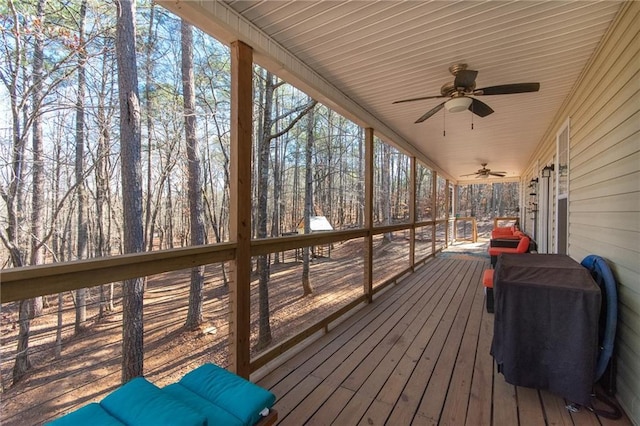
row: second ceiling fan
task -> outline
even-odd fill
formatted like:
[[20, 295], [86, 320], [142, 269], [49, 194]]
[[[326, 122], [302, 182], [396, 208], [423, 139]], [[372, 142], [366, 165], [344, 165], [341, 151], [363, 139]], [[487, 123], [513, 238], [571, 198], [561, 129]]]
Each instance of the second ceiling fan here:
[[461, 177], [475, 176], [477, 178], [488, 178], [492, 176], [497, 177], [503, 177], [507, 174], [506, 173], [505, 171], [491, 171], [493, 170], [487, 168], [487, 163], [482, 163], [481, 166], [483, 167], [476, 172], [470, 174], [462, 175]]
[[418, 119], [415, 123], [421, 123], [445, 107], [450, 112], [459, 112], [467, 109], [480, 117], [484, 117], [494, 112], [493, 109], [483, 102], [475, 98], [475, 96], [492, 95], [512, 94], [532, 92], [537, 92], [540, 87], [540, 83], [521, 83], [493, 86], [477, 89], [475, 81], [478, 71], [467, 69], [467, 64], [456, 64], [449, 67], [449, 71], [456, 77], [453, 82], [445, 83], [441, 89], [441, 95], [428, 96], [401, 100], [393, 102], [394, 104], [408, 102], [431, 99], [444, 98], [451, 98], [428, 111]]

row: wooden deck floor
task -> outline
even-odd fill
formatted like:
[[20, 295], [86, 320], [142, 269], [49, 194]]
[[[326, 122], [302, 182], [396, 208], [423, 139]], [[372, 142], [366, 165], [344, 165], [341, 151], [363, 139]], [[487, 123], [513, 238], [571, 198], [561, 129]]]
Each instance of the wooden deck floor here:
[[489, 264], [488, 258], [459, 255], [445, 255], [429, 261], [395, 287], [378, 296], [374, 302], [359, 311], [257, 382], [276, 394], [279, 424], [286, 425], [316, 424], [321, 425], [426, 425], [431, 424], [454, 425], [631, 425], [627, 418], [614, 422], [599, 418], [585, 409], [571, 414], [565, 409], [565, 400], [547, 392], [508, 385], [497, 371], [489, 353], [493, 328], [493, 315], [485, 312], [481, 273]]

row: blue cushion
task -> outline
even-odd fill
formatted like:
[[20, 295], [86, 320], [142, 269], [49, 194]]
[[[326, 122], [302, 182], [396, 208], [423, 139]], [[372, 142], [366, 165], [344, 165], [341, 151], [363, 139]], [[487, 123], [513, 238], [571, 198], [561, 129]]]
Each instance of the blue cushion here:
[[223, 408], [238, 418], [246, 425], [252, 425], [258, 422], [261, 418], [260, 412], [266, 408], [271, 408], [275, 402], [275, 395], [268, 391], [232, 373], [213, 364], [204, 364], [184, 376], [179, 383], [193, 392]]
[[212, 402], [207, 400], [178, 383], [174, 383], [163, 388], [162, 390], [185, 404], [196, 410], [207, 418], [208, 425], [212, 426], [216, 425], [233, 426], [243, 426], [243, 422], [238, 418], [221, 407]]
[[105, 426], [122, 426], [123, 424], [104, 410], [98, 403], [91, 403], [74, 411], [47, 424], [53, 426], [82, 426], [86, 425]]
[[101, 401], [102, 407], [113, 416], [127, 424], [140, 426], [151, 425], [206, 426], [206, 418], [202, 415], [169, 395], [142, 377], [138, 377], [130, 381], [110, 394]]

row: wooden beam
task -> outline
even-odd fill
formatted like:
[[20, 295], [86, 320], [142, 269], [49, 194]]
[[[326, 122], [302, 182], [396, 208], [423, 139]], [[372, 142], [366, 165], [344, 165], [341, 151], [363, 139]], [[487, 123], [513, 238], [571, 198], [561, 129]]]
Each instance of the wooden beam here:
[[252, 48], [242, 42], [236, 41], [231, 44], [231, 123], [230, 172], [231, 176], [230, 189], [230, 238], [236, 245], [236, 257], [231, 263], [231, 280], [229, 290], [230, 316], [230, 340], [231, 370], [240, 376], [248, 379], [250, 375], [250, 283], [251, 261], [251, 185], [253, 89], [252, 84], [253, 71]]
[[372, 289], [373, 287], [373, 231], [373, 170], [374, 146], [373, 142], [374, 130], [371, 128], [365, 128], [365, 211], [364, 216], [365, 228], [368, 232], [364, 242], [364, 291], [365, 299], [368, 303], [372, 303], [373, 293]]

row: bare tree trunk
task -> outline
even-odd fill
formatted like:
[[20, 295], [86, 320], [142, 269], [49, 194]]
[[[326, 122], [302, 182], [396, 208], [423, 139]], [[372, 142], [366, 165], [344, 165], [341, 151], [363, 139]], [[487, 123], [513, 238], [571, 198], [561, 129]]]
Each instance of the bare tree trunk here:
[[[96, 201], [96, 235], [95, 252], [97, 257], [108, 256], [111, 250], [110, 239], [109, 190], [109, 179], [110, 127], [106, 104], [105, 106], [108, 90], [108, 74], [107, 70], [113, 67], [112, 55], [104, 51], [102, 65], [103, 74], [98, 102], [97, 116], [98, 128], [98, 137], [97, 156], [95, 161]], [[104, 285], [100, 285], [100, 292], [99, 318], [103, 318], [105, 312], [113, 310], [112, 290], [107, 298]], [[114, 288], [112, 283], [109, 288]]]
[[[7, 228], [8, 240], [4, 245], [9, 245], [12, 261], [16, 268], [24, 265], [25, 255], [20, 249], [18, 233], [22, 218], [22, 192], [25, 142], [21, 130], [17, 101], [17, 75], [10, 88], [10, 92], [13, 117], [13, 148], [12, 163], [13, 179], [9, 187], [8, 197], [3, 194], [7, 203], [9, 224]], [[34, 165], [34, 183], [37, 194], [32, 199], [32, 231], [36, 232], [30, 239], [32, 251], [31, 262], [39, 261], [38, 238], [41, 234], [41, 226], [36, 215], [41, 215], [42, 205], [43, 180], [42, 173], [42, 135], [41, 118], [38, 114], [35, 120], [33, 131]], [[41, 308], [41, 297], [40, 303], [30, 300], [22, 300], [19, 304], [19, 327], [17, 353], [13, 371], [13, 380], [14, 384], [20, 381], [31, 367], [29, 356], [30, 323], [34, 313], [34, 308]], [[33, 97], [34, 109], [41, 102], [42, 88], [43, 58], [43, 34], [36, 33], [32, 69], [34, 86]], [[37, 17], [42, 23], [44, 20], [45, 0], [39, 0], [37, 7]], [[18, 20], [15, 19], [16, 53], [22, 56], [19, 36]], [[17, 57], [18, 65], [21, 58]], [[11, 2], [10, 6], [15, 7]]]
[[393, 208], [395, 215], [392, 215], [392, 218], [400, 219], [404, 219], [402, 203], [403, 198], [404, 188], [402, 177], [402, 173], [404, 170], [404, 164], [403, 159], [408, 157], [404, 156], [401, 158], [396, 155], [392, 161], [396, 164], [395, 194], [394, 197], [395, 205]]
[[[328, 131], [327, 142], [326, 163], [325, 178], [327, 182], [326, 187], [326, 193], [322, 205], [326, 207], [322, 213], [332, 222], [334, 221], [333, 214], [333, 183], [334, 179], [333, 166], [334, 161], [333, 148], [333, 136], [334, 138], [333, 129], [334, 131], [333, 114], [329, 108], [327, 112]], [[310, 134], [308, 130], [307, 135]]]
[[[43, 262], [43, 254], [40, 248], [43, 236], [43, 205], [44, 183], [43, 147], [42, 120], [41, 114], [37, 113], [33, 117], [32, 142], [33, 167], [32, 200], [31, 223], [31, 242], [30, 265], [37, 265]], [[42, 83], [44, 62], [43, 41], [44, 35], [40, 34], [36, 38], [34, 47], [32, 80], [33, 84], [33, 106], [40, 105], [42, 101]], [[37, 297], [31, 300], [33, 317], [41, 316], [43, 308], [43, 297]], [[38, 4], [38, 18], [43, 22], [44, 14], [45, 0], [40, 0]]]
[[[60, 148], [60, 141], [59, 139], [55, 141], [56, 145], [54, 151], [54, 175], [52, 185], [53, 198], [52, 205], [54, 208], [58, 203], [61, 169]], [[55, 358], [59, 360], [62, 350], [63, 304], [63, 293], [58, 293], [57, 298], [58, 302], [57, 311], [57, 321], [55, 347]], [[52, 243], [52, 250], [55, 256], [59, 258], [59, 260], [64, 260], [64, 247], [60, 245], [60, 236], [56, 234], [53, 238]], [[57, 218], [53, 225], [57, 228], [59, 219]]]
[[[390, 168], [391, 158], [390, 147], [384, 143], [382, 144], [383, 158], [382, 157], [383, 164], [381, 171], [382, 187], [381, 202], [383, 223], [386, 225], [391, 224], [390, 176], [391, 171]], [[385, 233], [383, 239], [384, 242], [390, 242], [392, 237], [392, 233]]]
[[[186, 144], [188, 164], [188, 193], [190, 216], [190, 237], [192, 246], [204, 244], [204, 229], [201, 172], [198, 143], [196, 135], [196, 118], [193, 61], [193, 41], [192, 28], [186, 21], [181, 20], [182, 50], [182, 72]], [[185, 328], [190, 329], [196, 329], [203, 321], [202, 313], [204, 272], [205, 268], [201, 265], [191, 269], [191, 279], [188, 310]]]
[[[299, 171], [300, 153], [299, 144], [296, 144], [295, 158], [293, 168], [293, 176], [292, 191], [293, 197], [291, 215], [290, 221], [294, 230], [299, 219], [298, 203], [299, 197], [298, 198], [299, 190]], [[296, 252], [296, 262], [297, 260], [297, 250]]]
[[[86, 191], [84, 181], [84, 118], [84, 101], [86, 81], [85, 72], [86, 54], [83, 49], [78, 52], [78, 79], [76, 109], [76, 125], [75, 142], [76, 146], [75, 169], [75, 177], [78, 184], [77, 189], [77, 250], [76, 254], [78, 259], [87, 259], [88, 227], [85, 209], [86, 199]], [[81, 332], [86, 321], [86, 288], [76, 290], [76, 302], [75, 333]], [[82, 1], [80, 9], [79, 36], [80, 43], [84, 44], [84, 24], [86, 13], [86, 0]]]
[[[216, 241], [218, 243], [223, 242], [223, 236], [222, 232], [224, 228], [225, 219], [226, 201], [228, 197], [230, 177], [229, 176], [229, 158], [227, 149], [223, 143], [222, 137], [223, 133], [221, 130], [215, 115], [212, 116], [217, 130], [217, 135], [216, 137], [220, 146], [220, 151], [223, 155], [224, 161], [223, 166], [224, 176], [224, 180], [222, 196], [222, 200], [220, 203], [220, 208], [218, 217], [216, 217], [215, 208], [215, 204], [209, 209]], [[220, 265], [222, 273], [224, 286], [228, 286], [228, 279], [224, 261]], [[211, 188], [211, 192], [215, 194], [215, 189], [213, 185], [213, 179], [210, 179]], [[211, 159], [207, 163], [209, 170], [208, 174], [211, 175]], [[209, 155], [209, 150], [207, 147], [207, 152]]]
[[152, 220], [152, 159], [153, 121], [153, 103], [151, 98], [152, 76], [154, 68], [154, 62], [151, 58], [155, 48], [155, 34], [154, 27], [155, 3], [151, 2], [149, 19], [148, 36], [146, 49], [145, 68], [146, 73], [145, 78], [145, 93], [146, 115], [147, 139], [147, 180], [146, 197], [145, 220], [145, 246], [149, 251], [153, 251], [154, 226]]
[[[284, 83], [274, 81], [274, 75], [266, 71], [266, 78], [264, 97], [263, 121], [258, 138], [257, 161], [258, 165], [257, 170], [258, 176], [257, 180], [258, 202], [256, 226], [258, 238], [267, 238], [268, 206], [268, 191], [269, 163], [271, 140], [281, 136], [293, 128], [299, 120], [303, 117], [315, 106], [316, 102], [312, 101], [305, 105], [301, 105], [287, 113], [283, 113], [280, 117], [298, 113], [285, 127], [273, 134], [271, 132], [274, 121], [272, 114], [273, 100], [275, 89]], [[269, 259], [267, 255], [258, 256], [259, 290], [259, 331], [257, 348], [265, 348], [272, 340], [269, 320], [269, 306], [268, 293], [269, 271]]]
[[[222, 142], [222, 133], [215, 114], [213, 117], [217, 130], [218, 137], [217, 138], [220, 146], [220, 150], [224, 158], [224, 180], [223, 197], [220, 206], [219, 220], [215, 229], [217, 230], [216, 235], [216, 241], [220, 242], [224, 240], [223, 230], [225, 229], [224, 224], [228, 222], [228, 210], [227, 201], [229, 197], [230, 174], [229, 173], [229, 157], [228, 150]], [[226, 287], [228, 284], [228, 279], [225, 264], [221, 262], [221, 268], [223, 276], [223, 282]]]
[[170, 175], [168, 176], [166, 182], [167, 194], [165, 202], [165, 229], [166, 248], [174, 248], [174, 232], [173, 209], [172, 184]]
[[30, 359], [28, 355], [29, 347], [30, 321], [33, 317], [31, 308], [32, 306], [31, 300], [26, 299], [19, 302], [19, 319], [18, 323], [19, 328], [18, 339], [18, 350], [13, 370], [13, 382], [14, 384], [20, 381], [31, 367]]
[[[136, 49], [135, 2], [131, 0], [117, 0], [118, 15], [116, 40], [120, 113], [121, 172], [122, 178], [124, 252], [134, 253], [143, 251], [142, 207], [140, 110], [136, 61]], [[122, 361], [122, 383], [143, 374], [143, 360], [144, 356], [143, 341], [143, 278], [135, 278], [123, 282], [123, 338]]]
[[[258, 189], [257, 230], [257, 238], [266, 238], [267, 234], [267, 203], [270, 147], [272, 120], [272, 109], [274, 92], [275, 88], [274, 77], [270, 72], [266, 72], [265, 93], [264, 99], [263, 124], [258, 143]], [[260, 255], [258, 259], [259, 287], [259, 333], [257, 346], [261, 349], [269, 345], [272, 339], [269, 316], [269, 294], [268, 290], [269, 274], [269, 263], [267, 255]]]
[[60, 359], [62, 350], [62, 338], [63, 316], [63, 293], [58, 293], [57, 298], [58, 303], [57, 310], [57, 325], [56, 329], [55, 352], [55, 359]]
[[[273, 167], [273, 206], [271, 232], [271, 237], [276, 237], [280, 235], [280, 214], [281, 194], [282, 182], [280, 156], [280, 141], [278, 137], [273, 140], [274, 144]], [[275, 115], [279, 116], [279, 107], [278, 96], [276, 95], [274, 100], [275, 104]], [[280, 263], [279, 253], [273, 253], [274, 259], [273, 263], [276, 264]], [[275, 122], [276, 130], [278, 132], [278, 122]]]
[[364, 140], [364, 130], [361, 126], [358, 131], [359, 134], [358, 139], [358, 168], [357, 197], [358, 201], [357, 220], [357, 226], [362, 227], [364, 223], [364, 187], [363, 183], [364, 175], [363, 177], [364, 163], [364, 146], [363, 148]]
[[[307, 120], [307, 138], [305, 152], [305, 196], [304, 219], [304, 231], [307, 235], [311, 233], [310, 223], [310, 219], [312, 215], [313, 205], [313, 185], [312, 160], [312, 151], [314, 143], [315, 113], [314, 115], [315, 108], [312, 108], [309, 112]], [[313, 293], [313, 289], [310, 280], [310, 247], [306, 245], [303, 249], [303, 268], [302, 275], [303, 297]]]

